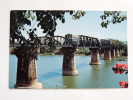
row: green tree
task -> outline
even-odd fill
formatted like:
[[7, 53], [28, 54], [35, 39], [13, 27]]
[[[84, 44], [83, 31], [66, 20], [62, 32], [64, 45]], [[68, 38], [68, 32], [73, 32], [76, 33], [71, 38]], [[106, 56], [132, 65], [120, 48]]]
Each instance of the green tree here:
[[107, 28], [108, 25], [112, 23], [113, 24], [121, 23], [123, 21], [127, 20], [127, 19], [126, 15], [122, 15], [121, 12], [122, 11], [104, 11], [104, 14], [99, 17], [102, 19], [101, 25], [103, 28]]
[[118, 45], [122, 48], [118, 48], [121, 50], [121, 54], [124, 56], [127, 56], [127, 43], [126, 45], [123, 41], [112, 39], [107, 39], [113, 44]]
[[[53, 37], [54, 35], [54, 33], [56, 29], [57, 23], [56, 21], [59, 20], [63, 23], [65, 23], [65, 16], [63, 16], [67, 13], [70, 14], [73, 18], [74, 19], [78, 19], [82, 16], [84, 16], [85, 12], [83, 11], [74, 11], [70, 10], [70, 11], [65, 10], [63, 11], [64, 10], [57, 11], [49, 10], [47, 11], [41, 10], [37, 11], [39, 10], [28, 11], [24, 10], [25, 11], [18, 10], [20, 11], [16, 10], [12, 10], [14, 11], [11, 11], [10, 16], [10, 38], [11, 42], [14, 42], [14, 39], [20, 40], [20, 42], [29, 42], [30, 39], [32, 41], [36, 39], [37, 35], [36, 36], [35, 31], [37, 31], [37, 27], [41, 27], [42, 30], [43, 28], [43, 33], [45, 33], [48, 38], [52, 40], [52, 39], [48, 37]], [[26, 30], [24, 25], [26, 25], [26, 24], [30, 26], [31, 26], [31, 21], [34, 21], [32, 20], [36, 20], [38, 23], [36, 28], [32, 29], [32, 28], [28, 30]], [[21, 31], [21, 30], [25, 30], [29, 36], [29, 37], [30, 38], [26, 39]], [[33, 16], [34, 15], [36, 16]]]
[[[54, 36], [54, 32], [56, 31], [57, 22], [55, 21], [59, 20], [63, 23], [65, 23], [65, 16], [63, 16], [67, 13], [71, 15], [74, 20], [79, 19], [80, 17], [85, 15], [85, 11], [81, 11], [63, 10], [56, 11], [50, 10], [52, 11], [48, 10], [44, 11], [45, 10], [28, 10], [30, 11], [22, 10], [12, 10], [10, 14], [10, 41], [13, 42], [14, 42], [14, 39], [20, 40], [20, 42], [29, 42], [29, 40], [35, 40], [37, 36], [35, 33], [36, 30], [37, 32], [37, 27], [40, 27], [39, 26], [43, 29], [43, 33], [45, 33], [48, 38], [52, 40], [52, 38], [49, 38], [49, 37]], [[104, 14], [99, 17], [103, 20], [102, 21], [101, 26], [107, 28], [107, 26], [111, 23], [115, 24], [118, 23], [122, 23], [120, 22], [127, 20], [126, 15], [122, 15], [120, 11], [104, 11]], [[25, 29], [25, 25], [27, 24], [27, 25], [31, 26], [31, 21], [35, 20], [39, 23], [36, 25], [38, 26], [33, 29], [32, 28], [28, 30]], [[29, 37], [27, 40], [25, 37], [21, 31], [21, 30], [25, 30], [29, 36]], [[50, 43], [52, 44], [52, 42]]]

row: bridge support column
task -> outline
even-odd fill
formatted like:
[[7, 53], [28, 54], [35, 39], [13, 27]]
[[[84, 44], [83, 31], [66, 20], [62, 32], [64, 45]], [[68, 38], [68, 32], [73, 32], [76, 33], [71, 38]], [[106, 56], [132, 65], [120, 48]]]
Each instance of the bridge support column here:
[[90, 64], [92, 65], [96, 65], [101, 64], [99, 58], [99, 49], [93, 48], [95, 49], [90, 49], [91, 53], [91, 60]]
[[107, 60], [111, 60], [111, 50], [109, 48], [105, 48], [104, 51], [104, 59]]
[[115, 51], [115, 49], [111, 49], [111, 58], [114, 59], [116, 58]]
[[100, 49], [99, 52], [99, 56], [102, 57], [104, 56], [104, 49]]
[[115, 53], [116, 57], [119, 57], [120, 55], [119, 49], [115, 49]]
[[17, 70], [17, 75], [15, 88], [42, 88], [42, 84], [38, 82], [37, 71], [36, 66], [37, 68], [36, 64], [37, 56], [37, 49], [33, 48], [35, 49], [33, 49], [26, 47], [19, 47], [16, 51], [15, 53], [18, 59]]
[[64, 47], [66, 48], [62, 48], [62, 50], [64, 54], [63, 61], [63, 65], [62, 74], [65, 76], [70, 76], [78, 74], [78, 72], [76, 68], [76, 66], [74, 54], [76, 50], [76, 48], [68, 47]]

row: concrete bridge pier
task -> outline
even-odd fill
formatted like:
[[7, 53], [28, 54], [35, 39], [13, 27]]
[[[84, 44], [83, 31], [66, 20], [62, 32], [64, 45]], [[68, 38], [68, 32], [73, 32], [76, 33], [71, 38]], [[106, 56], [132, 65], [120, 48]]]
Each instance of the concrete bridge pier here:
[[115, 49], [115, 53], [116, 57], [119, 57], [120, 55], [119, 49]]
[[101, 48], [99, 51], [99, 56], [102, 57], [104, 56], [104, 49]]
[[13, 87], [18, 88], [26, 88], [30, 89], [34, 88], [38, 89], [36, 88], [42, 88], [42, 84], [38, 82], [37, 71], [36, 67], [37, 67], [36, 63], [37, 57], [37, 49], [33, 49], [26, 47], [21, 47], [15, 51], [15, 53], [18, 59], [17, 70], [17, 72], [16, 85]]
[[111, 49], [107, 48], [105, 48], [104, 51], [104, 59], [107, 60], [111, 60], [112, 59], [111, 56]]
[[76, 48], [69, 47], [66, 47], [62, 48], [62, 51], [64, 55], [63, 60], [63, 64], [62, 73], [64, 76], [68, 76], [77, 75], [78, 73], [77, 68], [76, 70], [76, 66], [74, 54], [76, 50]]
[[100, 49], [96, 48], [91, 49], [93, 48], [90, 49], [91, 53], [91, 60], [90, 64], [93, 65], [97, 65], [102, 63], [100, 63], [99, 54], [99, 50]]
[[111, 49], [111, 58], [114, 59], [116, 58], [115, 51], [115, 49]]

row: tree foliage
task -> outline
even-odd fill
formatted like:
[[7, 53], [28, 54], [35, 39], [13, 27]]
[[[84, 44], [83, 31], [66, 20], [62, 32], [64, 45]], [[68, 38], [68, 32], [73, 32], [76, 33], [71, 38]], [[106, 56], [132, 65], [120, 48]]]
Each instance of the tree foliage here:
[[121, 52], [123, 56], [127, 56], [128, 52], [127, 51], [127, 44], [126, 44], [122, 41], [113, 39], [109, 39], [110, 42], [121, 47], [120, 49], [122, 49], [122, 52]]
[[[40, 27], [43, 29], [43, 34], [44, 32], [51, 43], [48, 44], [52, 44], [52, 38], [54, 35], [55, 30], [56, 32], [57, 20], [58, 20], [62, 22], [63, 23], [65, 23], [65, 15], [66, 13], [72, 16], [72, 18], [76, 20], [85, 15], [85, 11], [81, 11], [63, 10], [30, 10], [12, 10], [10, 14], [10, 41], [13, 42], [14, 42], [15, 39], [19, 40], [20, 43], [30, 43], [28, 42], [33, 41], [33, 43], [39, 43], [39, 40], [37, 40], [37, 34], [34, 33], [37, 31], [37, 27]], [[122, 21], [126, 20], [126, 16], [125, 15], [121, 15], [121, 12], [119, 11], [104, 11], [104, 14], [99, 17], [103, 20], [102, 21], [101, 26], [107, 28], [107, 26], [111, 23], [115, 24], [118, 23], [122, 22]], [[33, 20], [37, 22], [38, 22], [36, 27], [32, 29], [32, 28], [28, 30], [25, 29], [25, 25], [32, 26], [32, 24], [31, 24]], [[22, 30], [26, 31], [27, 35], [28, 33], [29, 38], [27, 40], [23, 34]]]
[[[50, 42], [53, 39], [50, 38], [54, 36], [54, 32], [56, 31], [57, 21], [58, 20], [59, 20], [63, 23], [65, 23], [65, 14], [67, 13], [71, 15], [74, 19], [78, 19], [82, 16], [84, 16], [85, 12], [81, 11], [64, 10], [60, 11], [46, 10], [47, 11], [41, 10], [26, 11], [21, 11], [13, 10], [12, 12], [11, 10], [10, 19], [10, 38], [11, 42], [14, 42], [14, 39], [17, 39], [21, 41], [19, 42], [29, 42], [29, 40], [31, 41], [35, 41], [37, 38], [37, 34], [36, 36], [35, 31], [37, 31], [37, 27], [41, 26], [39, 27], [41, 27], [42, 30], [43, 28], [43, 33], [46, 33], [46, 36], [50, 39], [51, 39]], [[30, 26], [31, 26], [31, 21], [33, 20], [35, 20], [39, 23], [36, 25], [38, 26], [33, 29], [32, 28], [28, 30], [25, 29], [24, 26], [26, 24]], [[26, 30], [28, 35], [29, 35], [29, 39], [27, 39], [24, 37], [22, 32], [20, 31], [22, 30]], [[36, 19], [33, 15], [32, 17], [33, 12], [36, 16]], [[30, 20], [31, 18], [32, 20]]]
[[122, 15], [121, 12], [122, 11], [104, 11], [104, 14], [99, 17], [103, 20], [102, 21], [101, 25], [103, 28], [107, 28], [107, 27], [110, 23], [114, 24], [121, 23], [123, 21], [127, 20], [127, 19], [126, 15]]
[[14, 39], [20, 39], [24, 41], [26, 41], [24, 37], [21, 32], [21, 30], [24, 30], [24, 27], [22, 26], [26, 25], [24, 24], [31, 25], [31, 23], [29, 19], [25, 17], [26, 13], [26, 11], [11, 11], [10, 14], [10, 39], [13, 43], [14, 41]]
[[119, 40], [111, 39], [109, 39], [110, 42], [121, 45], [124, 45], [124, 42]]

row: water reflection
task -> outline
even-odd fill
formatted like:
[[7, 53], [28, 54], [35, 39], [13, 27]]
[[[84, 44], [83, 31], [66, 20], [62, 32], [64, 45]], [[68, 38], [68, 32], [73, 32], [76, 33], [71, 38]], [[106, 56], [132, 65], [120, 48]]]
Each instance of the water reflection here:
[[94, 71], [99, 71], [100, 69], [100, 65], [91, 65], [91, 66], [92, 71], [96, 72]]
[[105, 60], [104, 65], [105, 66], [111, 65], [113, 61], [111, 60]]
[[91, 65], [91, 69], [90, 80], [91, 81], [90, 84], [91, 82], [90, 86], [93, 87], [98, 88], [101, 83], [100, 78], [101, 78], [100, 75], [101, 73], [100, 72], [101, 68], [100, 70], [100, 65]]
[[76, 85], [77, 75], [75, 76], [63, 76], [63, 83], [65, 88], [76, 88]]

